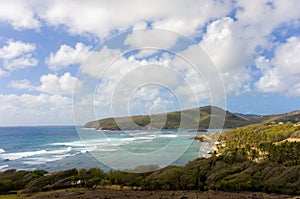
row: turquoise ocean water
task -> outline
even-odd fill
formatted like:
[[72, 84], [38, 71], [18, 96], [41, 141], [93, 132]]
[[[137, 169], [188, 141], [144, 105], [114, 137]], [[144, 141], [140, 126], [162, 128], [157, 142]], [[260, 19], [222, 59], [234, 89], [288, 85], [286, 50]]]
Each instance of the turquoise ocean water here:
[[[41, 127], [0, 127], [0, 171], [8, 169], [23, 169], [27, 170], [40, 169], [44, 169], [48, 171], [58, 171], [73, 168], [85, 168], [98, 167], [106, 171], [110, 170], [111, 168], [102, 163], [91, 155], [95, 152], [99, 153], [101, 158], [101, 153], [112, 156], [114, 151], [118, 149], [136, 154], [141, 153], [152, 153], [156, 154], [158, 159], [163, 158], [164, 154], [160, 154], [160, 149], [169, 145], [172, 152], [176, 153], [178, 146], [188, 146], [184, 154], [170, 164], [177, 165], [183, 165], [199, 156], [207, 154], [207, 148], [203, 147], [204, 143], [195, 142], [189, 139], [196, 134], [194, 133], [166, 130], [162, 131], [150, 131], [145, 130], [141, 131], [98, 131], [91, 129], [77, 128], [82, 132], [78, 135], [76, 127], [72, 126], [43, 126]], [[86, 140], [90, 142], [82, 142], [80, 137]], [[177, 143], [172, 145], [169, 143]]]

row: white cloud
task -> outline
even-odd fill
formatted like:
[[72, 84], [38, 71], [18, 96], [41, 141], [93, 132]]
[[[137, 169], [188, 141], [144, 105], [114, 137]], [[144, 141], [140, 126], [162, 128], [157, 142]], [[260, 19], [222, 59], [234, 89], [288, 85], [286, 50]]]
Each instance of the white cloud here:
[[[83, 64], [81, 68], [82, 72], [82, 73], [87, 74], [93, 77], [99, 77], [105, 70], [105, 69], [110, 66], [108, 65], [116, 59], [119, 58], [118, 62], [120, 62], [125, 59], [122, 57], [120, 57], [123, 53], [118, 49], [110, 49], [106, 46], [104, 46], [98, 51], [94, 51], [90, 54], [88, 58]], [[115, 72], [119, 73], [120, 72], [114, 71], [113, 71], [111, 75]], [[117, 68], [118, 71], [121, 68]]]
[[0, 21], [2, 21], [10, 23], [14, 28], [18, 30], [23, 29], [37, 29], [40, 27], [40, 23], [38, 19], [36, 17], [33, 8], [33, 1], [21, 1], [23, 0], [9, 1], [1, 0], [0, 3], [1, 4], [0, 9]]
[[244, 50], [251, 53], [254, 53], [256, 46], [261, 46], [265, 48], [268, 48], [272, 46], [272, 40], [270, 44], [268, 37], [272, 32], [275, 28], [285, 23], [290, 22], [296, 20], [300, 18], [300, 11], [299, 13], [300, 6], [299, 2], [296, 0], [283, 1], [279, 0], [275, 0], [271, 1], [267, 0], [257, 0], [251, 1], [238, 0], [235, 7], [239, 8], [236, 15], [237, 20], [235, 30], [241, 38], [247, 39], [248, 43], [247, 48]]
[[76, 79], [78, 78], [74, 77], [69, 73], [66, 73], [60, 77], [54, 74], [52, 74], [42, 75], [40, 79], [41, 85], [37, 86], [32, 85], [29, 81], [30, 80], [24, 80], [16, 81], [14, 80], [10, 82], [9, 86], [14, 88], [21, 89], [25, 89], [33, 91], [38, 91], [49, 94], [60, 95], [71, 95], [72, 93], [76, 83], [78, 84], [78, 88], [80, 88], [80, 82]]
[[46, 60], [47, 65], [48, 64], [50, 69], [54, 70], [58, 70], [70, 66], [68, 65], [77, 64], [81, 64], [87, 57], [90, 52], [91, 46], [86, 46], [82, 43], [77, 43], [74, 49], [70, 46], [66, 45], [61, 45], [59, 49], [55, 54], [51, 52], [50, 57], [49, 56]]
[[7, 45], [6, 45], [1, 48], [0, 49], [0, 59], [2, 60], [3, 66], [6, 70], [11, 71], [24, 68], [36, 66], [38, 62], [38, 60], [37, 59], [32, 57], [32, 53], [36, 50], [36, 45], [32, 43], [26, 43], [19, 41], [8, 40]]
[[270, 60], [262, 56], [260, 56], [255, 59], [255, 63], [256, 67], [264, 73], [268, 71], [271, 67], [271, 65]]
[[18, 80], [12, 80], [9, 84], [8, 86], [13, 88], [20, 89], [24, 89], [33, 90], [33, 86], [31, 84], [29, 80], [25, 79], [26, 80], [22, 80], [16, 81]]
[[[90, 0], [86, 1], [55, 0], [50, 2], [28, 1], [18, 1], [2, 1], [0, 9], [0, 21], [11, 24], [15, 29], [37, 29], [42, 25], [53, 27], [63, 27], [71, 34], [87, 36], [93, 35], [100, 38], [100, 40], [108, 38], [112, 33], [120, 32], [132, 28], [143, 28], [147, 27], [169, 29], [184, 34], [193, 38], [204, 38], [199, 43], [205, 50], [214, 62], [224, 81], [227, 93], [238, 93], [250, 90], [253, 82], [252, 72], [246, 67], [255, 65], [260, 72], [261, 77], [255, 85], [259, 92], [280, 93], [296, 96], [300, 95], [300, 81], [299, 38], [291, 37], [285, 44], [280, 44], [280, 40], [274, 40], [275, 36], [271, 32], [287, 23], [293, 23], [300, 19], [300, 3], [296, 0], [284, 1], [280, 0], [228, 1], [213, 1], [209, 0], [199, 1], [168, 0], [164, 1], [94, 1]], [[97, 89], [100, 93], [95, 100], [96, 105], [108, 105], [111, 99], [111, 95], [119, 80], [125, 84], [118, 94], [118, 99], [122, 100], [123, 93], [125, 93], [145, 80], [161, 80], [185, 98], [185, 107], [189, 107], [194, 92], [202, 99], [209, 99], [209, 94], [205, 80], [188, 65], [182, 64], [182, 60], [166, 57], [159, 60], [141, 60], [135, 59], [155, 53], [150, 50], [141, 51], [138, 55], [127, 58], [123, 57], [121, 49], [110, 49], [104, 45], [100, 52], [92, 52], [81, 71], [84, 76], [88, 75], [92, 78], [103, 77]], [[39, 104], [39, 100], [45, 99], [50, 100], [54, 95], [58, 99], [66, 99], [60, 95], [68, 95], [72, 93], [73, 86], [77, 79], [68, 72], [60, 76], [53, 74], [43, 75], [40, 80], [40, 85], [32, 85], [29, 80], [11, 81], [10, 86], [16, 88], [37, 91], [44, 93], [37, 96], [26, 95], [22, 96], [8, 95], [3, 98], [14, 101], [31, 100]], [[0, 58], [3, 66], [0, 70], [0, 76], [4, 76], [17, 69], [35, 66], [38, 62], [34, 55], [36, 44], [10, 40], [7, 44], [0, 49]], [[50, 69], [57, 71], [73, 64], [80, 64], [90, 53], [91, 47], [78, 42], [75, 46], [62, 45], [56, 52], [52, 52], [46, 60]], [[137, 38], [134, 33], [129, 35], [125, 43], [135, 47], [152, 44], [156, 42], [164, 48], [169, 48], [177, 41], [177, 37], [153, 34], [153, 30], [141, 30], [145, 33], [143, 37]], [[154, 100], [162, 93], [145, 88], [138, 98], [145, 97]], [[194, 50], [197, 46], [191, 46], [181, 54], [190, 58], [199, 56]], [[262, 56], [265, 49], [271, 52], [276, 45], [275, 58]], [[164, 68], [158, 71], [145, 69], [150, 64]], [[167, 71], [168, 66], [183, 76], [176, 76]], [[234, 19], [227, 17], [234, 9], [237, 11]], [[212, 82], [216, 76], [208, 74], [207, 79]], [[183, 82], [179, 77], [185, 78], [190, 82]], [[134, 71], [135, 76], [125, 76]], [[92, 86], [91, 90], [95, 91], [95, 85]], [[204, 73], [209, 69], [202, 68]], [[48, 104], [42, 104], [47, 108]], [[75, 11], [80, 9], [80, 13]], [[12, 107], [16, 107], [14, 103]]]
[[129, 34], [125, 40], [124, 44], [129, 45], [130, 45], [134, 48], [153, 47], [159, 47], [162, 49], [168, 49], [175, 45], [179, 36], [178, 34], [174, 34], [173, 32], [169, 31], [162, 31], [159, 29], [150, 29], [146, 30], [138, 30], [134, 31], [130, 34]]
[[240, 39], [238, 35], [235, 34], [234, 29], [234, 22], [230, 17], [226, 17], [219, 20], [214, 21], [207, 26], [207, 31], [199, 45], [204, 48], [204, 49], [212, 60], [223, 78], [223, 79], [227, 93], [234, 92], [239, 93], [244, 86], [251, 80], [245, 65], [251, 63], [251, 57], [247, 52], [243, 52], [247, 45], [245, 41]]
[[65, 73], [63, 76], [59, 77], [55, 75], [52, 74], [44, 75], [40, 78], [40, 80], [42, 83], [42, 85], [37, 89], [39, 90], [46, 93], [57, 94], [72, 94], [73, 92], [74, 87], [77, 80], [77, 78], [73, 77], [72, 77], [70, 73]]
[[[152, 22], [154, 27], [160, 27], [170, 29], [185, 34], [191, 34], [198, 30], [209, 20], [224, 16], [229, 13], [232, 7], [231, 1], [213, 1], [207, 0], [186, 2], [181, 0], [169, 0], [161, 2], [157, 0], [144, 2], [136, 1], [95, 1], [90, 0], [84, 2], [80, 1], [58, 0], [49, 2], [29, 1], [22, 1], [2, 2], [0, 13], [0, 20], [10, 23], [15, 29], [26, 28], [30, 28], [37, 29], [40, 25], [40, 20], [44, 20], [48, 26], [65, 26], [70, 33], [83, 35], [89, 33], [96, 35], [102, 38], [108, 36], [113, 30], [124, 30], [137, 24], [141, 24], [145, 21]], [[77, 12], [79, 9], [80, 13]]]
[[[47, 21], [50, 24], [56, 26], [62, 24], [66, 26], [69, 31], [76, 34], [93, 33], [99, 36], [104, 37], [108, 35], [113, 29], [122, 29], [127, 27], [131, 27], [142, 21], [154, 21], [154, 25], [158, 26], [168, 20], [168, 24], [172, 24], [172, 27], [167, 27], [177, 31], [186, 30], [189, 26], [189, 32], [193, 32], [198, 27], [204, 24], [207, 19], [223, 15], [229, 11], [228, 6], [222, 3], [216, 3], [209, 1], [202, 1], [197, 3], [193, 2], [189, 3], [184, 1], [163, 1], [165, 2], [157, 1], [142, 2], [130, 1], [125, 2], [115, 1], [108, 2], [106, 1], [93, 1], [81, 2], [79, 1], [70, 3], [69, 1], [57, 1], [54, 3], [48, 4], [43, 12], [39, 13], [40, 17]], [[82, 10], [80, 15], [73, 10]], [[193, 18], [193, 23], [190, 22]], [[112, 13], [111, 10], [115, 10]], [[175, 19], [174, 16], [178, 16]], [[161, 23], [155, 23], [156, 21]]]
[[[10, 23], [16, 28], [36, 28], [40, 26], [39, 20], [43, 20], [48, 26], [65, 26], [70, 33], [82, 35], [89, 34], [93, 34], [103, 38], [109, 35], [112, 31], [119, 30], [125, 30], [129, 27], [145, 27], [145, 22], [151, 23], [153, 27], [168, 29], [184, 34], [193, 35], [200, 33], [204, 25], [210, 21], [227, 16], [233, 9], [237, 9], [236, 17], [237, 21], [236, 31], [242, 33], [242, 37], [249, 38], [252, 42], [248, 50], [253, 50], [256, 45], [267, 45], [266, 37], [271, 33], [274, 28], [281, 24], [289, 21], [298, 19], [300, 6], [297, 0], [291, 0], [282, 2], [281, 0], [255, 0], [250, 2], [241, 0], [235, 1], [231, 1], [227, 0], [223, 1], [199, 0], [198, 1], [168, 0], [162, 2], [157, 0], [144, 2], [134, 1], [128, 1], [124, 2], [116, 1], [94, 1], [90, 0], [86, 2], [65, 0], [57, 0], [49, 2], [29, 1], [25, 1], [18, 0], [9, 2], [5, 1], [1, 2], [0, 20]], [[76, 11], [80, 9], [80, 14]]]
[[[299, 58], [300, 50], [300, 37], [292, 37], [287, 40], [287, 42], [280, 45], [276, 48], [274, 56], [271, 60], [267, 61], [267, 68], [271, 68], [266, 71], [265, 67], [261, 68], [262, 76], [256, 84], [259, 91], [270, 93], [280, 93], [284, 95], [293, 96], [300, 96], [300, 56]], [[266, 58], [260, 58], [261, 62], [265, 63]]]
[[[152, 107], [144, 101], [151, 101], [150, 104], [154, 102], [157, 97], [167, 98], [163, 97], [167, 90], [152, 89], [154, 85], [160, 88], [167, 88], [174, 92], [181, 104], [183, 108], [193, 107], [198, 106], [194, 95], [198, 95], [199, 99], [208, 98], [207, 88], [203, 80], [191, 66], [186, 64], [184, 65], [180, 62], [173, 63], [172, 56], [162, 55], [161, 59], [153, 58], [146, 60], [136, 60], [133, 55], [128, 58], [123, 57], [121, 50], [110, 49], [105, 46], [99, 51], [94, 51], [81, 68], [82, 74], [78, 77], [82, 81], [84, 86], [83, 91], [95, 92], [95, 109], [99, 117], [108, 116], [107, 112], [115, 116], [128, 115], [128, 107], [131, 97], [135, 108], [138, 102], [146, 107], [142, 109], [135, 109], [147, 114], [149, 110], [144, 109]], [[171, 99], [169, 105], [175, 104], [176, 99]], [[167, 110], [175, 107], [163, 107]], [[86, 98], [84, 92], [82, 97], [78, 99]], [[198, 52], [194, 56], [199, 57]], [[92, 83], [90, 79], [95, 79]], [[111, 106], [115, 112], [111, 111]]]
[[10, 126], [8, 125], [48, 125], [53, 124], [57, 125], [62, 124], [73, 124], [72, 111], [72, 100], [69, 98], [56, 95], [49, 95], [45, 94], [33, 95], [26, 94], [20, 95], [10, 94], [6, 95], [0, 94], [0, 101], [1, 105], [0, 110], [1, 115], [6, 117], [1, 117], [0, 125]]
[[200, 46], [204, 48], [204, 49], [215, 63], [219, 70], [224, 71], [230, 70], [232, 68], [236, 68], [236, 59], [241, 56], [237, 54], [239, 46], [234, 40], [231, 27], [233, 20], [227, 17], [222, 19], [215, 21], [208, 25], [206, 34], [203, 36], [203, 40], [200, 42]]
[[31, 54], [27, 54], [25, 55], [14, 59], [6, 60], [4, 62], [4, 67], [10, 71], [13, 71], [18, 69], [22, 69], [24, 68], [36, 66], [38, 64], [38, 60], [34, 58], [31, 57]]
[[159, 89], [157, 87], [153, 86], [146, 86], [144, 87], [138, 88], [132, 95], [131, 97], [134, 101], [134, 99], [147, 100], [152, 100], [158, 97], [159, 93]]
[[2, 77], [8, 75], [8, 73], [0, 68], [0, 77]]
[[159, 18], [153, 22], [153, 27], [155, 27], [172, 30], [182, 34], [189, 35], [201, 34], [201, 28], [210, 20], [226, 16], [230, 11], [233, 5], [231, 1], [211, 1], [206, 1], [176, 1], [178, 2], [170, 1], [164, 5], [167, 12], [165, 18]]
[[4, 46], [0, 49], [0, 58], [3, 59], [11, 59], [20, 56], [24, 54], [29, 53], [35, 50], [36, 48], [35, 44], [30, 43], [26, 43], [19, 41], [8, 40], [8, 45]]

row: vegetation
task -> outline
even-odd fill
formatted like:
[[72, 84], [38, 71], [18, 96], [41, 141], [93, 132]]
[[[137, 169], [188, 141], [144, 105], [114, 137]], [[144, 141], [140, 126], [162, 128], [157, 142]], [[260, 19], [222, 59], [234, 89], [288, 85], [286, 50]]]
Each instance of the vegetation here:
[[[281, 121], [288, 122], [286, 121], [294, 122], [298, 121], [300, 117], [300, 111], [295, 111], [290, 113], [275, 115], [260, 116], [250, 115], [235, 114], [217, 107], [211, 106], [206, 106], [204, 107], [189, 109], [181, 111], [170, 112], [163, 114], [146, 115], [126, 117], [108, 118], [89, 122], [84, 125], [87, 128], [92, 128], [106, 130], [121, 130], [119, 129], [127, 130], [150, 129], [194, 129], [198, 127], [198, 129], [203, 129], [208, 128], [212, 119], [215, 121], [223, 121], [224, 114], [226, 115], [225, 119], [224, 128], [234, 128], [264, 122], [270, 122], [272, 121], [277, 122]], [[212, 128], [221, 128], [218, 126], [209, 126]]]
[[[133, 189], [154, 190], [193, 190], [204, 191], [208, 190], [229, 191], [257, 191], [270, 193], [289, 194], [300, 195], [300, 142], [298, 142], [300, 126], [289, 122], [282, 124], [273, 123], [268, 123], [256, 124], [223, 132], [220, 137], [220, 141], [225, 143], [226, 147], [219, 147], [219, 154], [214, 154], [209, 158], [201, 158], [194, 160], [183, 166], [172, 166], [148, 173], [134, 173], [118, 171], [112, 171], [105, 173], [98, 168], [84, 169], [79, 170], [73, 169], [51, 174], [41, 170], [33, 171], [22, 171], [10, 170], [0, 173], [0, 192], [4, 193], [15, 190], [23, 190], [24, 193], [28, 193], [74, 187], [92, 188], [99, 187], [107, 187], [112, 185], [127, 186]], [[149, 165], [149, 167], [158, 168], [154, 165]], [[142, 168], [137, 168], [137, 171]]]
[[257, 123], [261, 121], [260, 119], [256, 118], [245, 118], [240, 116], [236, 114], [231, 113], [220, 108], [211, 106], [206, 106], [204, 107], [196, 108], [180, 111], [171, 112], [164, 114], [160, 114], [136, 116], [128, 117], [108, 118], [100, 120], [94, 121], [89, 122], [84, 125], [87, 128], [93, 128], [105, 130], [120, 130], [120, 128], [124, 130], [151, 129], [192, 129], [196, 128], [201, 129], [208, 128], [210, 123], [211, 119], [222, 121], [225, 113], [226, 116], [225, 121], [224, 128], [231, 128], [248, 125], [253, 123]]
[[285, 122], [287, 123], [280, 124], [273, 122], [268, 122], [264, 123], [256, 124], [235, 129], [229, 130], [221, 134], [220, 140], [225, 141], [227, 148], [231, 149], [244, 147], [247, 146], [254, 147], [258, 147], [260, 143], [265, 142], [278, 142], [288, 138], [297, 138], [300, 134], [300, 126], [294, 124], [290, 122]]
[[38, 179], [48, 173], [47, 171], [42, 170], [28, 171], [24, 171], [22, 170], [18, 171], [14, 169], [10, 169], [3, 172], [0, 172], [0, 193], [5, 193], [14, 190], [18, 190], [23, 189], [26, 185], [35, 180]]
[[226, 143], [226, 148], [219, 148], [220, 153], [239, 153], [248, 155], [252, 160], [258, 160], [267, 158], [275, 161], [276, 157], [280, 157], [282, 154], [286, 160], [291, 162], [293, 158], [299, 159], [299, 154], [296, 153], [299, 148], [299, 142], [288, 142], [288, 139], [295, 138], [300, 138], [300, 125], [298, 125], [288, 122], [280, 124], [272, 122], [268, 123], [255, 124], [223, 132], [219, 138], [220, 141]]

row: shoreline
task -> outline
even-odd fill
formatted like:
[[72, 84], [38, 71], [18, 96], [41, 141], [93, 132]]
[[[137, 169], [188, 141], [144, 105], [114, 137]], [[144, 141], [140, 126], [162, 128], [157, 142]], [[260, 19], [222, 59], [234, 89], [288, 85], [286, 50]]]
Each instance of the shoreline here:
[[[240, 193], [244, 191], [249, 195], [252, 191], [268, 193], [279, 193], [300, 195], [299, 188], [299, 180], [289, 174], [299, 171], [300, 166], [297, 157], [291, 154], [285, 157], [285, 163], [279, 157], [284, 155], [286, 150], [294, 150], [296, 155], [300, 148], [299, 142], [290, 142], [286, 141], [279, 144], [274, 144], [275, 141], [285, 140], [284, 138], [299, 138], [299, 127], [290, 123], [282, 124], [270, 125], [263, 123], [231, 130], [221, 134], [221, 136], [216, 143], [215, 137], [221, 133], [216, 133], [201, 135], [197, 137], [204, 142], [203, 152], [210, 156], [206, 158], [199, 158], [192, 161], [183, 166], [169, 166], [165, 168], [148, 173], [132, 173], [117, 171], [112, 171], [106, 172], [98, 168], [84, 169], [72, 169], [63, 171], [56, 173], [49, 173], [45, 171], [9, 171], [1, 173], [4, 184], [6, 180], [22, 179], [26, 174], [28, 181], [24, 181], [22, 185], [18, 188], [13, 184], [7, 184], [7, 188], [2, 189], [3, 192], [19, 190], [20, 192], [32, 194], [43, 191], [62, 190], [69, 188], [76, 190], [80, 188], [96, 189], [118, 185], [122, 187], [120, 191], [126, 191], [124, 187], [129, 187], [134, 190], [157, 190], [153, 192], [159, 192], [159, 190], [201, 190], [207, 192], [210, 190], [221, 190], [225, 192], [230, 191], [234, 193]], [[214, 153], [206, 153], [215, 146], [219, 148], [219, 152], [223, 152], [222, 143], [226, 144], [223, 154], [219, 156], [216, 150]], [[268, 157], [257, 150], [264, 149], [269, 155]], [[265, 137], [265, 141], [261, 136], [251, 136], [254, 134], [270, 135]], [[238, 142], [240, 147], [236, 148]], [[242, 148], [247, 145], [249, 148]], [[208, 136], [213, 136], [210, 140]], [[278, 135], [278, 129], [281, 130]], [[255, 161], [259, 159], [264, 161]], [[134, 194], [137, 192], [130, 192]]]

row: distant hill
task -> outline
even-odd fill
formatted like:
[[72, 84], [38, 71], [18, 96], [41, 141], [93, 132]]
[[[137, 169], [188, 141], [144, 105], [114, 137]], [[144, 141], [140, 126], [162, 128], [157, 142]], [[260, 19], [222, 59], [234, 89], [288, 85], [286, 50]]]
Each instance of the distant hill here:
[[297, 111], [293, 111], [289, 113], [280, 114], [276, 114], [272, 115], [263, 116], [263, 120], [266, 121], [271, 122], [269, 121], [280, 122], [285, 122], [289, 121], [293, 123], [298, 122], [300, 121], [300, 110], [295, 110]]
[[[120, 126], [124, 130], [131, 130], [154, 129], [195, 129], [198, 125], [198, 129], [207, 129], [209, 126], [212, 118], [216, 121], [220, 121], [223, 119], [223, 115], [226, 114], [224, 126], [223, 128], [232, 128], [239, 127], [262, 122], [272, 122], [270, 121], [278, 122], [282, 121], [283, 122], [288, 121], [295, 122], [299, 121], [300, 117], [300, 111], [294, 111], [290, 113], [271, 115], [267, 115], [263, 116], [259, 115], [252, 115], [232, 113], [230, 112], [214, 106], [203, 106], [205, 107], [194, 108], [180, 111], [170, 112], [164, 114], [142, 115], [137, 116], [125, 117], [107, 118], [99, 120], [89, 122], [84, 125], [85, 128], [92, 128], [104, 130], [120, 130]], [[209, 127], [214, 128], [214, 125]]]
[[235, 114], [245, 118], [251, 119], [252, 118], [258, 118], [264, 115], [250, 114], [237, 113], [233, 113]]

